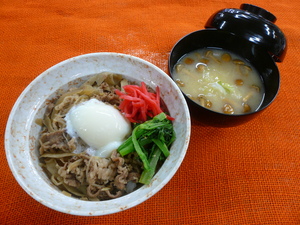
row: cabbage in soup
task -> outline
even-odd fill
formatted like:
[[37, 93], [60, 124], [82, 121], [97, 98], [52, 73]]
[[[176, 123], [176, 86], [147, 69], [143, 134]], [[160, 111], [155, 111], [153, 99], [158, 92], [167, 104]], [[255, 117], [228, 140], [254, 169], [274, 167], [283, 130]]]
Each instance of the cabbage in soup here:
[[227, 114], [240, 114], [249, 113], [257, 110], [262, 102], [264, 95], [264, 87], [261, 78], [255, 69], [247, 62], [236, 54], [219, 49], [203, 48], [186, 54], [175, 64], [173, 71], [173, 78], [182, 91], [192, 100], [201, 105], [214, 111]]

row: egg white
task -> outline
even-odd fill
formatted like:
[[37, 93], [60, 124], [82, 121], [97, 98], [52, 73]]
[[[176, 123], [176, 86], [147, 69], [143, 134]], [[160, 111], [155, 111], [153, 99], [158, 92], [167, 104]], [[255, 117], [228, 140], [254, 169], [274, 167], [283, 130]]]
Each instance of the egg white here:
[[91, 99], [85, 102], [84, 102], [72, 107], [66, 115], [65, 119], [66, 123], [66, 129], [68, 134], [72, 137], [78, 138], [79, 137], [89, 146], [88, 153], [91, 154], [102, 157], [109, 157], [114, 149], [117, 149], [125, 140], [131, 133], [131, 125], [129, 121], [115, 108], [111, 105], [107, 104], [96, 99]]

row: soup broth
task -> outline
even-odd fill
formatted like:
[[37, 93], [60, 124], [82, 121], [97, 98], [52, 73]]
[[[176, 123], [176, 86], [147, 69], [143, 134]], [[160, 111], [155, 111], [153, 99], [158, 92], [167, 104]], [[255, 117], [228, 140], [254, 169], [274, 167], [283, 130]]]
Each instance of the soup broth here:
[[257, 110], [262, 102], [264, 95], [264, 89], [262, 81], [256, 70], [248, 63], [236, 54], [219, 49], [206, 48], [196, 50], [185, 55], [178, 61], [173, 70], [173, 78], [182, 91], [191, 99], [201, 105], [214, 111], [227, 114], [240, 114], [249, 113]]

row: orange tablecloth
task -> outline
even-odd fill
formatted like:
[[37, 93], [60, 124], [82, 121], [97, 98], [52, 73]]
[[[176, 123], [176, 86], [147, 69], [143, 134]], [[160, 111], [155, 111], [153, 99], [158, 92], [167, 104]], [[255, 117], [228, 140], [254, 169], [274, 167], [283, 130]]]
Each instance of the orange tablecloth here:
[[[300, 9], [299, 0], [253, 0], [248, 2], [266, 9], [277, 16], [276, 25], [280, 27], [288, 39], [288, 50], [284, 63], [277, 63], [281, 74], [281, 88], [278, 96], [271, 106], [257, 117], [246, 124], [231, 128], [220, 128], [205, 126], [196, 120], [192, 119], [192, 134], [189, 149], [181, 167], [171, 181], [159, 192], [154, 197], [135, 207], [116, 214], [97, 217], [83, 217], [64, 214], [50, 209], [31, 198], [17, 183], [9, 169], [5, 155], [4, 144], [1, 145], [0, 164], [0, 224], [190, 224], [300, 224], [300, 134], [299, 130], [300, 108], [300, 24], [299, 19]], [[65, 59], [82, 54], [96, 52], [117, 52], [129, 54], [148, 60], [168, 73], [168, 58], [171, 48], [184, 35], [203, 28], [210, 15], [220, 9], [227, 8], [238, 8], [242, 2], [235, 0], [215, 0], [211, 1], [189, 0], [125, 0], [121, 1], [95, 0], [1, 0], [0, 5], [0, 62], [1, 74], [0, 78], [1, 92], [0, 102], [1, 140], [4, 141], [4, 131], [9, 113], [14, 103], [25, 87], [44, 70]]]

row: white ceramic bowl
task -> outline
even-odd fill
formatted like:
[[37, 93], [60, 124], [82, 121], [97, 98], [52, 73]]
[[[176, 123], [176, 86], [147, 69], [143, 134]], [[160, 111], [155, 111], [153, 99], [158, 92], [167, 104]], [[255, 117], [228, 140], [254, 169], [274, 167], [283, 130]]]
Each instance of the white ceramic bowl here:
[[[152, 64], [139, 58], [128, 55], [116, 53], [93, 53], [72, 58], [64, 61], [52, 67], [41, 74], [25, 89], [16, 102], [10, 114], [7, 124], [5, 135], [5, 146], [7, 159], [11, 170], [16, 179], [23, 189], [37, 201], [53, 209], [64, 213], [89, 216], [95, 215], [102, 215], [114, 213], [136, 206], [149, 198], [159, 191], [171, 179], [178, 169], [183, 160], [187, 150], [189, 142], [191, 125], [189, 111], [185, 100], [181, 92], [169, 76], [160, 69]], [[66, 196], [55, 186], [50, 181], [39, 165], [38, 141], [39, 131], [42, 128], [35, 123], [36, 118], [42, 118], [45, 111], [47, 99], [51, 99], [58, 94], [81, 82], [86, 79], [88, 75], [99, 73], [105, 71], [119, 73], [133, 79], [143, 81], [151, 87], [159, 86], [161, 90], [161, 96], [167, 106], [171, 116], [176, 118], [174, 122], [174, 127], [177, 137], [170, 150], [171, 154], [164, 163], [149, 185], [144, 185], [139, 189], [129, 194], [119, 198], [111, 200], [95, 202], [84, 201], [71, 197]]]

